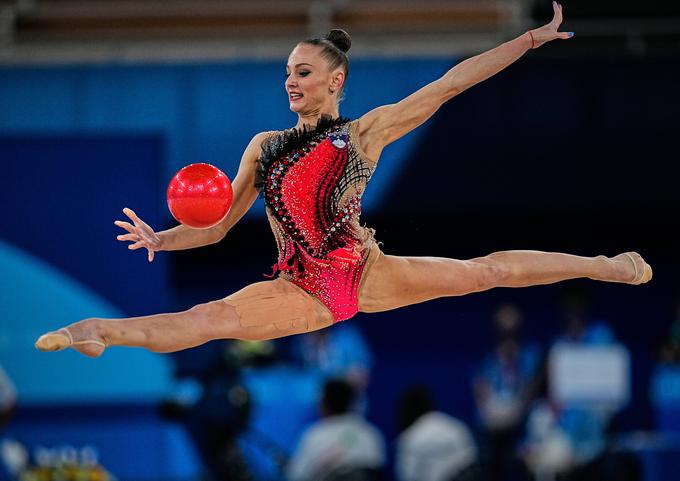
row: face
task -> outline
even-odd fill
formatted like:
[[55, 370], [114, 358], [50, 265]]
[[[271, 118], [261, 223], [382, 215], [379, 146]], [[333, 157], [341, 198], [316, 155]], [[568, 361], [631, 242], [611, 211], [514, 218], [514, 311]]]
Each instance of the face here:
[[325, 112], [332, 108], [337, 102], [337, 96], [344, 80], [344, 73], [339, 69], [330, 72], [327, 61], [321, 56], [321, 48], [313, 45], [299, 44], [290, 54], [286, 68], [286, 79], [285, 86], [288, 96], [290, 111], [304, 113]]

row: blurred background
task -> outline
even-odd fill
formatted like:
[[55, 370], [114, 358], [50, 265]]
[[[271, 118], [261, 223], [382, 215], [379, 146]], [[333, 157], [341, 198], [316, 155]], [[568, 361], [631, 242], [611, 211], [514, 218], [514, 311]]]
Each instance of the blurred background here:
[[551, 2], [530, 0], [280, 0], [4, 0], [0, 2], [0, 206], [0, 479], [349, 481], [578, 480], [680, 480], [680, 268], [674, 227], [680, 215], [680, 192], [675, 168], [680, 122], [680, 3], [662, 1], [565, 0], [563, 31], [575, 31], [574, 38], [532, 50], [511, 67], [444, 105], [427, 123], [386, 149], [364, 199], [363, 221], [374, 228], [386, 254], [471, 258], [499, 250], [532, 249], [594, 255], [638, 250], [654, 268], [654, 281], [641, 287], [578, 281], [519, 290], [502, 289], [354, 318], [322, 332], [263, 343], [221, 341], [166, 356], [116, 347], [95, 361], [71, 351], [40, 355], [32, 345], [40, 333], [85, 317], [123, 317], [186, 309], [264, 279], [277, 255], [261, 199], [221, 244], [196, 250], [158, 254], [153, 264], [115, 240], [122, 208], [128, 205], [158, 231], [175, 225], [165, 203], [165, 190], [174, 172], [192, 162], [210, 162], [234, 178], [242, 151], [255, 133], [295, 125], [283, 88], [286, 58], [297, 42], [339, 26], [352, 34], [351, 63], [342, 114], [354, 118], [379, 105], [395, 102], [446, 72], [457, 63], [551, 20]]

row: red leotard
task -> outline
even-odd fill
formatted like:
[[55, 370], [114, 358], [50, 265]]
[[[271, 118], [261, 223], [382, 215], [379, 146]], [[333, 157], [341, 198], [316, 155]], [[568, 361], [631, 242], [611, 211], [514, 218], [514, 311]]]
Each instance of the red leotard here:
[[263, 193], [268, 218], [277, 242], [279, 257], [272, 276], [278, 271], [280, 277], [295, 284], [317, 299], [328, 308], [336, 322], [348, 319], [358, 313], [358, 289], [373, 237], [373, 230], [359, 225], [362, 194], [376, 166], [362, 155], [352, 139], [353, 125], [348, 119], [321, 117], [315, 129], [286, 131], [268, 138], [262, 145], [256, 185]]

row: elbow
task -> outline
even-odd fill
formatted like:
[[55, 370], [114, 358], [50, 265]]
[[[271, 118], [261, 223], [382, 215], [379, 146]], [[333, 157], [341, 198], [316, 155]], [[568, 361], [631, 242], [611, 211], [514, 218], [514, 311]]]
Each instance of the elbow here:
[[468, 88], [468, 87], [459, 82], [452, 82], [446, 90], [445, 97], [445, 101], [447, 101], [458, 95]]
[[444, 90], [445, 100], [448, 100], [456, 96], [461, 93], [469, 87], [468, 82], [466, 82], [464, 75], [454, 69], [455, 70], [450, 71], [447, 77], [447, 81], [445, 84]]
[[220, 242], [226, 237], [228, 230], [229, 229], [218, 229], [213, 237], [212, 245]]
[[223, 223], [219, 223], [221, 224], [216, 225], [213, 229], [212, 235], [210, 239], [210, 244], [214, 244], [218, 243], [224, 239], [229, 231], [230, 227]]
[[239, 221], [243, 214], [241, 213], [242, 211], [238, 205], [232, 205], [226, 217], [213, 228], [213, 243], [217, 243], [223, 240], [235, 224]]

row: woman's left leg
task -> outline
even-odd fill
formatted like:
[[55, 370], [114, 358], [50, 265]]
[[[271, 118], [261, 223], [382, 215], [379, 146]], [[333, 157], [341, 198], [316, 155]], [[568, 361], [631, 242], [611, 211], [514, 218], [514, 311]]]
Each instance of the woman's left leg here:
[[504, 251], [465, 261], [438, 257], [403, 257], [380, 254], [376, 260], [364, 274], [359, 293], [359, 310], [363, 312], [380, 312], [441, 297], [458, 296], [490, 289], [496, 287], [523, 287], [553, 283], [569, 279], [586, 278], [603, 281], [636, 284], [647, 282], [652, 276], [651, 267], [635, 252], [626, 253], [610, 258], [604, 256], [586, 257], [560, 253], [533, 251]]

